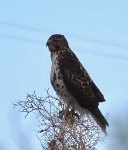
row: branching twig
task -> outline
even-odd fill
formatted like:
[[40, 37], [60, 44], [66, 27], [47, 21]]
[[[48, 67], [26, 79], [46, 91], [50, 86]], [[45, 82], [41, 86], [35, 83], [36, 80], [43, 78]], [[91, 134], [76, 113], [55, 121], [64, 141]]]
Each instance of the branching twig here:
[[[37, 118], [39, 125], [40, 130], [39, 133], [38, 137], [41, 143], [42, 149], [45, 150], [91, 150], [95, 150], [96, 148], [97, 143], [103, 141], [103, 136], [101, 132], [101, 130], [91, 117], [89, 117], [89, 118], [85, 115], [78, 119], [75, 113], [74, 117], [72, 113], [69, 120], [60, 119], [59, 116], [59, 112], [67, 106], [57, 98], [50, 95], [48, 90], [46, 90], [46, 94], [48, 94], [44, 97], [37, 97], [35, 91], [32, 95], [28, 94], [25, 101], [18, 101], [18, 102], [14, 104], [13, 103], [14, 107], [19, 107], [20, 111], [25, 113], [25, 118], [29, 113], [33, 112], [37, 114]], [[73, 122], [71, 124], [70, 120], [71, 121]]]

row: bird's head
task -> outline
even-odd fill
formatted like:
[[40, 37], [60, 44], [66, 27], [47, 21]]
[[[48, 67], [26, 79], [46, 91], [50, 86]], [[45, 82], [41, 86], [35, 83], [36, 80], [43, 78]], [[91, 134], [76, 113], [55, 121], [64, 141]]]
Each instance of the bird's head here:
[[69, 48], [68, 42], [67, 41], [65, 37], [63, 36], [65, 35], [57, 34], [53, 34], [55, 35], [51, 35], [46, 44], [47, 47], [48, 45], [48, 47], [50, 51], [50, 52], [54, 52], [59, 51], [65, 48]]

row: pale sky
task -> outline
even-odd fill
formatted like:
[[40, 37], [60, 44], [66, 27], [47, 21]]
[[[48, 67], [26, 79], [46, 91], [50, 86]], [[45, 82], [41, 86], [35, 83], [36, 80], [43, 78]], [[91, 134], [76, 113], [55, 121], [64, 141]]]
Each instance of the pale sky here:
[[[110, 145], [114, 144], [112, 138], [115, 127], [115, 123], [118, 119], [123, 128], [126, 123], [128, 112], [127, 108], [128, 104], [128, 100], [127, 96], [128, 92], [128, 19], [128, 1], [126, 0], [118, 1], [120, 0], [106, 0], [108, 1], [101, 0], [93, 1], [80, 0], [82, 1], [66, 0], [62, 1], [58, 0], [51, 1], [49, 0], [45, 1], [41, 0], [36, 1], [32, 0], [18, 0], [20, 1], [12, 0], [0, 0], [0, 65], [1, 72], [0, 75], [0, 112], [1, 116], [0, 127], [0, 149], [3, 150], [41, 150], [40, 144], [36, 136], [37, 124], [35, 117], [30, 116], [26, 119], [24, 119], [24, 114], [20, 113], [16, 110], [12, 108], [12, 103], [19, 100], [24, 100], [27, 93], [31, 93], [35, 90], [38, 96], [45, 94], [44, 88], [49, 88], [52, 95], [56, 95], [50, 84], [49, 78], [51, 62], [49, 52], [45, 45], [47, 40], [51, 34], [59, 33], [64, 34], [69, 42], [70, 47], [75, 53], [88, 71], [91, 77], [103, 93], [106, 99], [105, 103], [100, 104], [100, 108], [104, 115], [109, 113], [109, 119], [108, 119], [110, 126], [108, 130], [108, 136], [104, 145], [100, 148], [106, 150], [110, 149]], [[21, 146], [23, 142], [27, 142], [26, 147]]]

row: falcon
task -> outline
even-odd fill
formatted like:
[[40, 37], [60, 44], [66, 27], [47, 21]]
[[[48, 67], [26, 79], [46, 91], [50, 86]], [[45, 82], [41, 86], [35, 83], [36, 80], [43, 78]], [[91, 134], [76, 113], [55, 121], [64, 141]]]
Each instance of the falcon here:
[[90, 114], [94, 119], [103, 131], [106, 133], [106, 127], [108, 126], [108, 122], [102, 114], [98, 107], [99, 103], [105, 101], [103, 94], [102, 94], [93, 81], [90, 77], [88, 73], [81, 63], [77, 57], [70, 48], [68, 43], [64, 35], [58, 34], [53, 34], [55, 35], [51, 35], [46, 44], [47, 47], [48, 45], [49, 50], [51, 53], [51, 58], [52, 62], [51, 71], [50, 77], [51, 83], [53, 87], [60, 99], [62, 99], [67, 105], [67, 109], [72, 108], [72, 110], [77, 111], [82, 115], [86, 114]]

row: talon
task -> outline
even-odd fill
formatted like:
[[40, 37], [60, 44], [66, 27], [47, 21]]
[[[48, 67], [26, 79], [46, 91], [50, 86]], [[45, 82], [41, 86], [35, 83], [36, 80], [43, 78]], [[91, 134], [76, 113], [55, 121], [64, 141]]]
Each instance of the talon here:
[[72, 115], [78, 118], [79, 120], [80, 118], [78, 113], [77, 113], [72, 109], [71, 108]]
[[65, 122], [66, 121], [68, 124], [72, 125], [77, 121], [80, 119], [79, 114], [76, 113], [72, 108], [70, 111], [68, 106], [67, 108], [59, 112], [59, 117], [62, 121], [63, 118]]
[[68, 106], [67, 108], [61, 111], [59, 111], [59, 118], [62, 119], [67, 117], [68, 116], [69, 108]]

